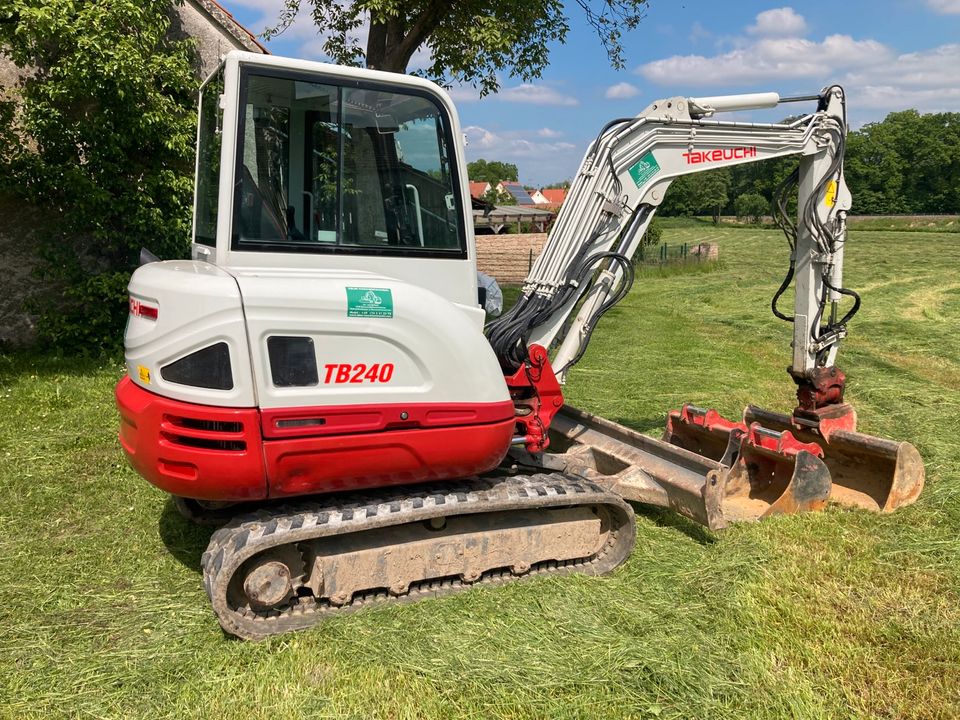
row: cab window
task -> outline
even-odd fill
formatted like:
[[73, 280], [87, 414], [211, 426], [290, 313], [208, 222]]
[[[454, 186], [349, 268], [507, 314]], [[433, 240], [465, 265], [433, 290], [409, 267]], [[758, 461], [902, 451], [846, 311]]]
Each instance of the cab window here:
[[448, 118], [436, 102], [427, 96], [372, 87], [348, 87], [246, 72], [242, 86], [233, 225], [233, 248], [239, 250], [298, 252], [349, 252], [365, 254], [422, 254], [463, 257], [465, 244], [450, 142], [451, 136]]

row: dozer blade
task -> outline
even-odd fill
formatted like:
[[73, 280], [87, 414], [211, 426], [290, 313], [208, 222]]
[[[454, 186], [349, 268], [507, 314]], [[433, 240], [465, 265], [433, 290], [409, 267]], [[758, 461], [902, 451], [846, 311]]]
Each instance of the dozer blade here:
[[696, 447], [688, 449], [650, 437], [608, 420], [565, 406], [553, 420], [550, 461], [567, 472], [582, 474], [609, 487], [627, 500], [666, 507], [712, 529], [722, 529], [732, 522], [759, 519], [770, 515], [821, 509], [825, 504], [830, 492], [830, 475], [820, 457], [823, 453], [817, 444], [797, 442], [789, 432], [779, 433], [727, 423], [725, 438], [705, 437], [716, 457], [711, 457]]
[[830, 500], [847, 506], [858, 507], [878, 512], [890, 512], [899, 507], [914, 503], [924, 486], [925, 470], [922, 458], [914, 446], [908, 442], [891, 440], [856, 432], [856, 415], [851, 411], [847, 429], [834, 428], [825, 421], [814, 427], [801, 427], [789, 416], [749, 405], [744, 412], [744, 421], [776, 430], [789, 430], [798, 440], [815, 443], [824, 450], [824, 460], [832, 478]]

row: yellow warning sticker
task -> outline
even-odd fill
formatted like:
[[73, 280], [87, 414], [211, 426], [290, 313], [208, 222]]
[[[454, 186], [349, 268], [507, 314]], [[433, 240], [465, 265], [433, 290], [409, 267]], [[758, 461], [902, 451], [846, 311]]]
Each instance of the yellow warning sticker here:
[[826, 207], [833, 207], [836, 203], [838, 188], [838, 184], [836, 180], [831, 180], [827, 183], [824, 200]]
[[139, 376], [140, 381], [146, 384], [150, 384], [150, 373], [149, 369], [143, 366], [138, 366], [138, 370]]

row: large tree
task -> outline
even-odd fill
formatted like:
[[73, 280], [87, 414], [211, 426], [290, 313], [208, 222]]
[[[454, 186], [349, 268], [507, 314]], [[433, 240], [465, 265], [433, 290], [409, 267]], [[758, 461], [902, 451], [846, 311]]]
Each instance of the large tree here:
[[[405, 72], [415, 52], [424, 46], [431, 57], [423, 74], [443, 84], [458, 82], [473, 84], [485, 94], [499, 89], [498, 73], [504, 72], [529, 80], [539, 77], [548, 60], [550, 42], [564, 42], [569, 29], [568, 3], [557, 0], [377, 0], [286, 0], [278, 26], [267, 32], [268, 36], [281, 32], [292, 23], [304, 5], [309, 6], [312, 17], [320, 31], [326, 34], [324, 50], [336, 62], [395, 72]], [[613, 66], [618, 69], [624, 68], [622, 33], [636, 28], [644, 17], [647, 0], [575, 0], [575, 5], [594, 29]], [[365, 46], [360, 43], [363, 28], [367, 29]]]

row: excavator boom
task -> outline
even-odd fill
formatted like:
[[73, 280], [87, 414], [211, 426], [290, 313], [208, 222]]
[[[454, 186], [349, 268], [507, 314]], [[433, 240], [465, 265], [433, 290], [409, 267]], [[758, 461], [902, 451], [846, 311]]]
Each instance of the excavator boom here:
[[[853, 201], [844, 179], [843, 158], [846, 134], [846, 101], [841, 87], [831, 86], [814, 96], [783, 98], [774, 93], [698, 98], [676, 97], [655, 101], [636, 117], [608, 122], [587, 152], [545, 246], [526, 279], [521, 297], [511, 311], [489, 325], [486, 331], [504, 369], [513, 373], [512, 392], [539, 422], [526, 422], [525, 449], [535, 455], [550, 443], [548, 426], [574, 444], [577, 458], [614, 457], [642, 481], [611, 480], [627, 498], [668, 505], [711, 527], [775, 513], [820, 509], [830, 500], [886, 512], [916, 499], [924, 482], [923, 464], [912, 445], [856, 433], [856, 411], [843, 399], [845, 376], [834, 364], [848, 324], [860, 307], [860, 296], [843, 284], [846, 217]], [[797, 168], [778, 189], [773, 213], [789, 244], [789, 269], [771, 304], [775, 316], [792, 324], [792, 355], [788, 373], [797, 387], [797, 405], [790, 416], [750, 407], [740, 422], [727, 421], [711, 410], [688, 405], [670, 414], [663, 442], [654, 444], [623, 427], [569, 409], [554, 418], [559, 389], [573, 365], [583, 356], [597, 322], [628, 292], [633, 281], [632, 258], [671, 182], [681, 175], [793, 155], [800, 157]], [[781, 103], [816, 103], [814, 111], [786, 123], [747, 123], [715, 119], [719, 112], [770, 109]], [[777, 303], [792, 284], [794, 292], [794, 312], [785, 315]], [[521, 382], [530, 366], [554, 384]], [[797, 218], [788, 216], [790, 193], [797, 195]], [[604, 464], [591, 461], [587, 467], [596, 474]], [[841, 303], [849, 300], [851, 305], [841, 317]], [[565, 467], [575, 466], [567, 449]], [[553, 404], [539, 401], [548, 394]], [[690, 492], [700, 497], [691, 505]]]

